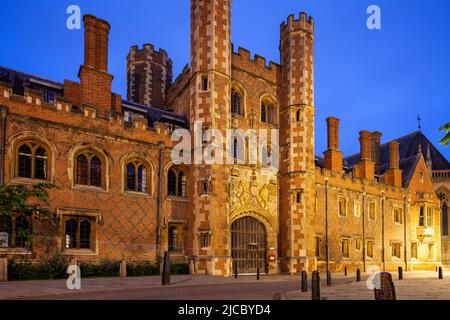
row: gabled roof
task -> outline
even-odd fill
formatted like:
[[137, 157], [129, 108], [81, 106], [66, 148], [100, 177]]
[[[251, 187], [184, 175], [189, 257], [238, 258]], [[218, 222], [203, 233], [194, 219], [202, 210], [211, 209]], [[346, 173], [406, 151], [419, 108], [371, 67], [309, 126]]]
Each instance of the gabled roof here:
[[[417, 155], [419, 152], [419, 148], [421, 148], [425, 161], [429, 161], [428, 154], [428, 150], [429, 150], [432, 163], [432, 170], [450, 170], [450, 165], [448, 161], [440, 152], [429, 140], [422, 132], [418, 131], [394, 140], [399, 143], [399, 150], [400, 162]], [[389, 143], [381, 145], [381, 166], [382, 170], [388, 168], [389, 164]], [[344, 162], [350, 167], [352, 167], [360, 161], [360, 154], [358, 153], [344, 159]]]
[[[403, 185], [407, 186], [413, 174], [415, 168], [419, 159], [419, 154], [421, 149], [425, 161], [432, 160], [432, 170], [450, 170], [450, 165], [448, 161], [440, 152], [429, 140], [422, 132], [418, 131], [399, 138], [395, 139], [399, 144], [400, 169], [403, 170]], [[389, 143], [381, 145], [381, 173], [385, 172], [389, 167]], [[360, 152], [344, 159], [344, 166], [352, 167], [360, 161]]]
[[[450, 170], [450, 163], [422, 132], [418, 131], [399, 138], [395, 139], [399, 144], [400, 169], [403, 170], [402, 178], [404, 187], [408, 185], [413, 175], [416, 165], [419, 160], [420, 150], [421, 150], [425, 161], [432, 160], [432, 170]], [[389, 167], [389, 143], [381, 145], [381, 173], [384, 173]], [[360, 153], [344, 158], [343, 162], [344, 170], [348, 170], [354, 167], [360, 160]], [[316, 165], [322, 169], [324, 166], [324, 160], [321, 156], [316, 156]]]

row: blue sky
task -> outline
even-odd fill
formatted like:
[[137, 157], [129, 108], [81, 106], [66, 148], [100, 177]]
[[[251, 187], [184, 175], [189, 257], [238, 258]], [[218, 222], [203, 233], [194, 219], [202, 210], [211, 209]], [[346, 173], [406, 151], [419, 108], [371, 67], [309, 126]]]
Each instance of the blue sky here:
[[[316, 107], [316, 155], [326, 150], [326, 117], [333, 115], [341, 118], [341, 148], [347, 156], [359, 150], [358, 135], [359, 130], [381, 131], [385, 142], [417, 130], [416, 115], [421, 114], [423, 131], [436, 145], [441, 135], [437, 128], [450, 119], [450, 1], [446, 0], [271, 0], [233, 0], [232, 36], [235, 47], [241, 46], [270, 60], [279, 62], [279, 24], [290, 14], [304, 11], [313, 16], [316, 22], [315, 69]], [[166, 49], [174, 62], [174, 74], [178, 73], [189, 60], [189, 0], [139, 0], [133, 1], [107, 0], [62, 0], [54, 1], [19, 0], [0, 2], [0, 38], [2, 42], [0, 53], [0, 65], [59, 81], [66, 79], [77, 80], [78, 69], [83, 59], [83, 31], [66, 29], [66, 8], [72, 4], [80, 5], [83, 14], [91, 13], [109, 21], [111, 25], [109, 70], [114, 75], [113, 90], [126, 96], [126, 55], [131, 45], [149, 43]], [[371, 31], [366, 28], [366, 8], [372, 4], [380, 5], [382, 15], [382, 30]], [[450, 149], [438, 146], [444, 155], [450, 160]]]

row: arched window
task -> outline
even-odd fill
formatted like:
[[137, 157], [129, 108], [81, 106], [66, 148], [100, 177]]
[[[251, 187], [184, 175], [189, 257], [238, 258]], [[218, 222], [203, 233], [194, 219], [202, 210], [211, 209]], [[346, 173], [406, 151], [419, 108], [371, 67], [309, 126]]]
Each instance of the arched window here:
[[175, 227], [171, 227], [169, 230], [169, 251], [178, 251], [178, 229]]
[[270, 101], [263, 100], [261, 103], [261, 122], [263, 123], [274, 124], [274, 119], [275, 121], [274, 115], [275, 109], [272, 103], [268, 102]]
[[139, 192], [143, 193], [147, 193], [149, 189], [150, 189], [148, 185], [149, 181], [147, 174], [148, 171], [146, 165], [140, 160], [136, 159], [128, 163], [126, 167], [126, 191]]
[[231, 98], [232, 98], [231, 104], [232, 110], [231, 110], [233, 114], [241, 115], [242, 114], [241, 105], [241, 96], [237, 91], [233, 89], [232, 92]]
[[91, 186], [100, 188], [104, 186], [104, 169], [104, 163], [101, 157], [91, 150], [88, 150], [81, 153], [76, 156], [76, 170], [75, 174], [76, 180], [76, 184], [79, 185]]
[[187, 196], [186, 185], [187, 187], [187, 177], [185, 173], [179, 168], [178, 167], [174, 167], [169, 170], [168, 175], [168, 196], [171, 197], [183, 197], [183, 198]]
[[17, 150], [17, 169], [16, 173], [17, 177], [41, 180], [48, 180], [48, 153], [45, 147], [40, 143], [36, 141], [26, 141], [19, 146]]

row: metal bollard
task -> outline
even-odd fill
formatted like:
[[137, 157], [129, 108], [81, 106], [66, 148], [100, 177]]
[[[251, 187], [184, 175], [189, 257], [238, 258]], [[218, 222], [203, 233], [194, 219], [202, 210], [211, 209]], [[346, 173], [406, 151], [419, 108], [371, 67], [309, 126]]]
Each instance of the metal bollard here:
[[439, 274], [439, 279], [442, 280], [443, 278], [443, 268], [441, 267], [440, 266], [438, 270]]
[[165, 252], [164, 255], [163, 265], [162, 280], [162, 285], [170, 285], [171, 268], [170, 263], [170, 254], [169, 252]]
[[306, 271], [302, 271], [301, 278], [301, 290], [302, 292], [306, 292], [308, 291], [308, 287], [307, 278], [308, 276]]
[[329, 270], [327, 273], [327, 286], [331, 286], [332, 282], [331, 272]]
[[320, 300], [320, 275], [318, 271], [314, 271], [312, 275], [312, 299], [313, 301], [317, 301]]
[[359, 269], [357, 269], [356, 274], [356, 281], [359, 282], [361, 281], [361, 270]]
[[260, 272], [260, 267], [258, 262], [257, 269], [257, 280], [260, 280], [261, 277]]
[[348, 271], [347, 267], [345, 267], [344, 272], [345, 277], [349, 276], [348, 275]]
[[402, 267], [398, 267], [398, 278], [399, 280], [403, 280], [403, 269]]

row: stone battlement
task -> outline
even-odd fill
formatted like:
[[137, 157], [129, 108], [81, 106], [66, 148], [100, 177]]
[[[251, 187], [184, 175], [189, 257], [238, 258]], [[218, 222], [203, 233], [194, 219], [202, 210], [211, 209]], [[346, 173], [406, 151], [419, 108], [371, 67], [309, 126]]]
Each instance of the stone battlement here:
[[271, 61], [267, 65], [267, 59], [257, 54], [256, 53], [252, 59], [251, 52], [245, 48], [239, 47], [237, 52], [234, 51], [234, 47], [233, 45], [232, 64], [233, 67], [238, 68], [256, 75], [276, 83], [278, 74], [280, 72], [281, 68], [279, 64]]
[[137, 61], [141, 61], [147, 58], [151, 58], [151, 60], [161, 64], [165, 61], [172, 63], [172, 61], [169, 57], [168, 53], [164, 49], [160, 48], [159, 50], [155, 50], [155, 46], [152, 44], [144, 44], [141, 49], [139, 46], [135, 45], [130, 48], [127, 58], [130, 62]]
[[[115, 136], [119, 135], [123, 138], [137, 140], [144, 142], [157, 144], [159, 140], [170, 137], [171, 133], [171, 129], [167, 124], [155, 122], [153, 127], [149, 127], [146, 119], [137, 117], [125, 122], [123, 113], [111, 112], [105, 116], [99, 115], [96, 108], [88, 105], [84, 105], [80, 108], [76, 107], [69, 101], [62, 97], [56, 97], [53, 102], [46, 102], [42, 92], [26, 88], [23, 95], [13, 94], [12, 89], [10, 85], [2, 82], [0, 85], [0, 105], [6, 105], [10, 114], [23, 116], [49, 123], [53, 122], [72, 127], [81, 128], [85, 130], [95, 129], [97, 131], [102, 132], [106, 136], [110, 134]], [[166, 140], [166, 145], [171, 146], [170, 138]]]
[[300, 31], [304, 31], [311, 34], [314, 34], [314, 21], [313, 17], [307, 15], [306, 13], [302, 12], [297, 20], [294, 14], [288, 16], [287, 21], [283, 21], [280, 26], [281, 40], [291, 32]]

